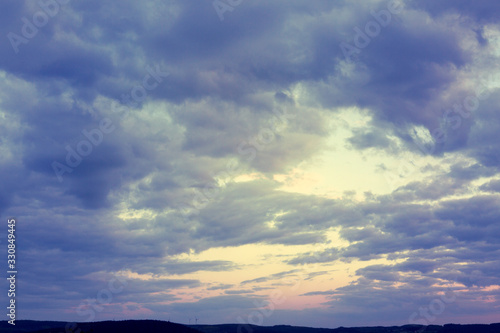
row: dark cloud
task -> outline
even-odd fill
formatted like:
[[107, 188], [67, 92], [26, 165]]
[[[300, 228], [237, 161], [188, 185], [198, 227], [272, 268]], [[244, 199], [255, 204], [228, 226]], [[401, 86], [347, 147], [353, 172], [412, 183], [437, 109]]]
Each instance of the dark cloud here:
[[265, 282], [274, 280], [281, 279], [287, 276], [292, 276], [297, 274], [294, 274], [300, 271], [299, 269], [295, 269], [295, 270], [286, 271], [278, 273], [273, 274], [268, 276], [257, 278], [255, 279], [242, 281], [241, 284], [256, 283]]
[[475, 21], [479, 21], [479, 23], [496, 22], [497, 14], [500, 10], [498, 3], [488, 1], [476, 4], [472, 4], [465, 0], [452, 1], [448, 0], [437, 2], [429, 0], [417, 1], [413, 0], [408, 3], [413, 7], [423, 9], [430, 14], [435, 15], [458, 14], [471, 17]]
[[330, 290], [326, 291], [317, 291], [305, 293], [300, 296], [308, 296], [325, 295], [331, 295], [335, 293], [335, 291], [333, 290]]
[[373, 132], [364, 132], [358, 130], [354, 131], [354, 136], [349, 139], [349, 143], [353, 145], [357, 149], [365, 149], [373, 147], [387, 148], [390, 146], [391, 142], [382, 131], [376, 133], [372, 131]]
[[480, 185], [480, 189], [484, 191], [499, 192], [500, 190], [500, 181], [491, 181], [487, 183], [481, 186]]
[[[265, 322], [308, 325], [402, 324], [393, 318], [406, 318], [441, 296], [447, 282], [458, 296], [435, 322], [493, 315], [498, 303], [499, 212], [497, 172], [500, 164], [497, 71], [498, 4], [493, 1], [400, 1], [401, 7], [358, 49], [352, 62], [347, 61], [340, 43], [359, 44], [369, 22], [376, 22], [391, 3], [384, 1], [244, 1], [220, 19], [211, 1], [194, 4], [183, 1], [114, 1], [56, 2], [52, 12], [43, 5], [51, 1], [5, 1], [0, 4], [0, 78], [0, 213], [18, 218], [20, 297], [27, 318], [77, 320], [76, 310], [80, 303], [106, 288], [116, 272], [130, 275], [129, 283], [99, 315], [108, 319], [117, 313], [160, 318], [202, 315], [216, 322], [234, 322], [261, 307], [269, 286], [284, 287], [289, 279], [319, 280], [332, 271], [330, 265], [336, 262], [360, 264], [350, 285], [307, 292], [303, 296], [325, 296], [325, 304], [302, 311], [278, 308]], [[364, 157], [387, 158], [377, 171], [390, 172], [390, 159], [401, 161], [404, 152], [425, 160], [407, 180], [388, 194], [366, 192], [364, 201], [359, 201], [355, 192], [340, 190], [344, 196], [324, 196], [285, 191], [280, 177], [320, 162], [318, 157], [341, 146]], [[278, 255], [291, 269], [233, 283], [202, 280], [204, 272], [237, 272], [246, 269], [241, 263], [215, 258], [196, 261], [193, 257], [206, 250], [251, 244], [303, 249], [292, 255]], [[328, 139], [349, 130], [344, 139], [333, 144]], [[330, 239], [333, 232], [340, 234], [342, 246]], [[367, 123], [352, 120], [357, 109]], [[345, 127], [337, 118], [347, 113]], [[306, 270], [315, 262], [318, 270]]]
[[207, 290], [215, 290], [228, 289], [234, 286], [231, 284], [220, 284], [218, 285], [212, 286], [207, 288]]

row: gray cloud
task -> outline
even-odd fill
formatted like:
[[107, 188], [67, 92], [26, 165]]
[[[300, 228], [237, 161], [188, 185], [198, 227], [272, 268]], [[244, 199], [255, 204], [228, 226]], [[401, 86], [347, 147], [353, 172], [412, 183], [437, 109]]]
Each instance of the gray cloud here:
[[[498, 134], [498, 88], [491, 81], [496, 81], [498, 13], [499, 5], [493, 1], [402, 1], [401, 10], [359, 51], [353, 64], [346, 62], [340, 43], [356, 44], [356, 34], [388, 6], [387, 1], [245, 1], [221, 22], [210, 1], [194, 4], [183, 1], [90, 1], [66, 3], [29, 37], [23, 35], [36, 13], [44, 13], [38, 1], [0, 3], [2, 43], [0, 49], [0, 213], [18, 218], [21, 298], [27, 319], [79, 319], [73, 310], [86, 298], [95, 296], [119, 269], [154, 277], [150, 280], [133, 279], [102, 317], [128, 309], [159, 318], [169, 315], [179, 318], [199, 313], [218, 322], [232, 322], [254, 310], [263, 296], [252, 296], [287, 277], [298, 275], [307, 263], [363, 262], [367, 266], [357, 270], [353, 284], [336, 289], [312, 291], [303, 296], [324, 296], [326, 309], [278, 310], [265, 322], [322, 325], [384, 324], [407, 318], [421, 306], [427, 306], [442, 290], [437, 284], [452, 280], [463, 285], [456, 302], [448, 305], [440, 321], [457, 321], [467, 311], [477, 318], [492, 314], [498, 302], [497, 289], [483, 290], [499, 284], [499, 183], [496, 179], [500, 162]], [[366, 201], [355, 201], [354, 195], [336, 199], [283, 191], [275, 175], [286, 174], [332, 148], [327, 138], [341, 130], [331, 124], [341, 109], [361, 108], [370, 120], [364, 127], [349, 123], [352, 132], [342, 144], [345, 149], [401, 159], [402, 152], [431, 156], [440, 166], [419, 165], [416, 172], [433, 171], [427, 178], [415, 179], [384, 195], [366, 193]], [[195, 272], [222, 272], [243, 269], [238, 263], [213, 258], [201, 262], [176, 257], [219, 247], [248, 245], [322, 246], [281, 258], [291, 269], [245, 281], [252, 289], [182, 277]], [[61, 183], [53, 170], [53, 161], [67, 165], [68, 148], [76, 151], [88, 132], [97, 129], [106, 117], [114, 126], [81, 162], [63, 175]], [[153, 67], [161, 69], [162, 81], [132, 106], [124, 96], [138, 90]], [[335, 227], [347, 246], [330, 243], [327, 235]], [[221, 296], [205, 297], [202, 291], [188, 302], [186, 294], [205, 288]], [[311, 280], [329, 274], [327, 268], [300, 276]], [[8, 33], [14, 33], [26, 39], [13, 47]], [[371, 259], [388, 259], [390, 263], [373, 265]], [[236, 179], [258, 173], [260, 179]], [[489, 297], [489, 306], [474, 300]], [[389, 170], [384, 161], [379, 171]]]

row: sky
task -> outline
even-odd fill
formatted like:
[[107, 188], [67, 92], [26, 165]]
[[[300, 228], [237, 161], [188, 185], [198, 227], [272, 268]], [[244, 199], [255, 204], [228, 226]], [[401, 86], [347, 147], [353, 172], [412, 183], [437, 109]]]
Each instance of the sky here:
[[[251, 333], [246, 324], [270, 325], [283, 324], [319, 327], [500, 322], [500, 89], [500, 5], [499, 1], [427, 0], [300, 1], [296, 0], [150, 0], [144, 1], [122, 0], [5, 0], [0, 3], [0, 214], [5, 224], [0, 230], [0, 247], [7, 258], [7, 218], [16, 218], [17, 287], [16, 298], [18, 319], [74, 321], [78, 322], [115, 319], [161, 319], [187, 324], [241, 323], [241, 332]], [[7, 306], [6, 292], [1, 292], [0, 302]]]

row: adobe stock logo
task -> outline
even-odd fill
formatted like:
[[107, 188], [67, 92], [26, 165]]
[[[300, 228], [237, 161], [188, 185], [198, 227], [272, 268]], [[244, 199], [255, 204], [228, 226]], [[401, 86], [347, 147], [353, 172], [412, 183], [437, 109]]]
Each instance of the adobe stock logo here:
[[[114, 131], [116, 127], [109, 118], [104, 118], [100, 120], [98, 127], [88, 131], [84, 129], [81, 133], [87, 140], [83, 139], [77, 143], [75, 149], [67, 144], [65, 148], [67, 152], [65, 161], [66, 165], [57, 161], [51, 163], [52, 168], [59, 181], [62, 182], [63, 180], [62, 176], [66, 173], [72, 173], [74, 168], [81, 164], [83, 157], [87, 157], [92, 153], [93, 149], [101, 144], [104, 138], [104, 134], [109, 134]], [[134, 86], [128, 94], [121, 94], [122, 102], [127, 105], [118, 106], [115, 102], [112, 106], [114, 111], [128, 112], [132, 108], [138, 107], [148, 96], [148, 92], [158, 87], [165, 77], [170, 75], [168, 72], [162, 71], [158, 64], [154, 68], [150, 66], [146, 66], [147, 73], [143, 78], [141, 83]]]
[[224, 21], [224, 13], [229, 11], [229, 13], [233, 11], [235, 7], [239, 6], [242, 2], [244, 0], [224, 0], [226, 1], [218, 0], [214, 0], [212, 4], [216, 12], [219, 17], [220, 21]]
[[[252, 137], [247, 140], [240, 143], [237, 148], [238, 154], [242, 157], [248, 155], [245, 162], [250, 163], [257, 157], [258, 152], [262, 151], [270, 144], [276, 140], [278, 134], [286, 128], [290, 120], [297, 116], [289, 113], [285, 110], [277, 109], [273, 109], [274, 117], [269, 120], [269, 127], [261, 128], [257, 135]], [[208, 205], [210, 201], [218, 195], [222, 189], [218, 184], [216, 178], [233, 180], [241, 169], [235, 161], [231, 160], [226, 164], [226, 170], [214, 175], [212, 181], [208, 182], [204, 187], [203, 192], [196, 189], [190, 205], [181, 206], [182, 215], [186, 218], [191, 215], [199, 213], [200, 210]]]
[[91, 154], [94, 146], [99, 146], [103, 140], [104, 134], [108, 134], [114, 131], [116, 127], [109, 118], [102, 118], [99, 124], [99, 127], [88, 131], [84, 129], [82, 133], [88, 140], [83, 139], [76, 144], [76, 150], [68, 144], [65, 148], [67, 152], [66, 159], [65, 159], [67, 166], [57, 161], [53, 161], [51, 165], [59, 181], [62, 182], [64, 173], [69, 173], [73, 172], [73, 168], [76, 168], [82, 162], [83, 158]]
[[446, 308], [446, 304], [450, 304], [456, 300], [456, 294], [450, 289], [445, 292], [439, 298], [435, 298], [431, 300], [428, 306], [420, 307], [418, 312], [414, 312], [410, 315], [409, 320], [410, 324], [424, 325], [428, 325], [436, 320], [436, 316], [442, 314]]
[[27, 17], [22, 17], [21, 20], [23, 24], [21, 28], [21, 36], [13, 32], [9, 32], [7, 36], [15, 53], [19, 53], [19, 46], [22, 44], [26, 44], [39, 33], [39, 28], [44, 27], [48, 23], [50, 19], [56, 16], [59, 12], [60, 6], [69, 3], [70, 0], [41, 0], [37, 2], [41, 9], [33, 14], [31, 22]]
[[163, 82], [163, 78], [169, 77], [170, 73], [168, 72], [162, 71], [159, 65], [156, 65], [154, 69], [149, 65], [145, 67], [148, 73], [143, 77], [142, 84], [138, 84], [132, 88], [129, 94], [122, 94], [121, 99], [122, 103], [126, 104], [128, 107], [135, 108], [146, 99], [148, 95], [147, 91], [151, 91], [157, 88], [159, 84]]
[[368, 21], [365, 25], [364, 32], [358, 27], [356, 25], [353, 29], [356, 33], [353, 39], [354, 46], [345, 42], [341, 42], [339, 46], [347, 62], [350, 63], [356, 60], [360, 52], [370, 44], [371, 40], [379, 35], [382, 29], [390, 24], [394, 15], [401, 13], [402, 9], [401, 4], [398, 0], [392, 0], [387, 5], [387, 9], [383, 9], [378, 12], [371, 10], [370, 13], [374, 18], [375, 20]]

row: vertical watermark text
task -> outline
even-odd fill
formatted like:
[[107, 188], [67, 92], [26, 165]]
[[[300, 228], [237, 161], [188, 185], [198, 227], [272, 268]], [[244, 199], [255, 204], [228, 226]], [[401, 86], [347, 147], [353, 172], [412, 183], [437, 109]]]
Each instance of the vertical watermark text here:
[[16, 277], [17, 273], [16, 260], [16, 240], [15, 233], [16, 221], [15, 217], [7, 220], [7, 232], [8, 230], [7, 239], [7, 246], [8, 250], [7, 261], [7, 279], [9, 286], [8, 293], [7, 293], [9, 300], [9, 305], [7, 308], [7, 317], [9, 318], [8, 323], [15, 326], [16, 314]]

